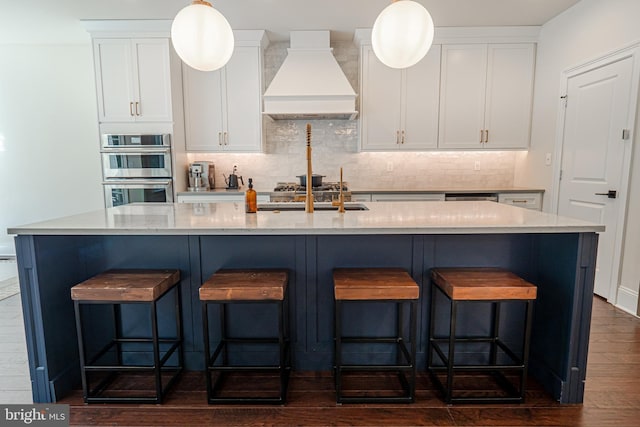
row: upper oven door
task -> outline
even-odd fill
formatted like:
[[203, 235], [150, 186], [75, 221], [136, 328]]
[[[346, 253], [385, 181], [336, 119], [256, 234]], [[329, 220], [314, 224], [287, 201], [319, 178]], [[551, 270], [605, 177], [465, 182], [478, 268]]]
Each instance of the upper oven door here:
[[170, 134], [146, 135], [136, 135], [126, 134], [122, 135], [112, 134], [102, 134], [102, 148], [123, 148], [146, 149], [154, 149], [166, 147], [170, 147]]
[[102, 158], [103, 172], [104, 179], [111, 178], [171, 178], [172, 174], [170, 148], [156, 150], [140, 151], [109, 149], [104, 149], [101, 154]]

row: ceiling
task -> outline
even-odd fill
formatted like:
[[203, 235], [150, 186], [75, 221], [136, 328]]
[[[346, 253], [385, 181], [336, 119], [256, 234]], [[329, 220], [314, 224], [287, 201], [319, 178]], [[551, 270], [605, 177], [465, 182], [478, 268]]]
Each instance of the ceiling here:
[[[172, 19], [181, 8], [190, 4], [190, 0], [0, 0], [0, 43], [85, 43], [90, 39], [80, 22], [81, 19]], [[225, 15], [234, 29], [267, 29], [271, 40], [288, 40], [288, 31], [308, 29], [329, 29], [333, 39], [351, 39], [354, 28], [370, 28], [379, 12], [389, 4], [390, 0], [210, 0], [214, 6]], [[461, 26], [542, 25], [580, 0], [416, 0], [429, 10], [437, 27]]]

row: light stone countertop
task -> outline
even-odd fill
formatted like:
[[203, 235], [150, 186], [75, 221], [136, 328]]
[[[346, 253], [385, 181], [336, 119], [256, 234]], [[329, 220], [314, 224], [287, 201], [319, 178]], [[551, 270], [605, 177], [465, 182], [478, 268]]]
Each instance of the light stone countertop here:
[[528, 233], [603, 232], [604, 226], [565, 217], [488, 201], [471, 201], [451, 202], [367, 202], [368, 211], [351, 211], [341, 214], [336, 211], [317, 211], [310, 215], [302, 211], [260, 211], [255, 214], [246, 214], [244, 203], [202, 203], [192, 204], [164, 203], [142, 203], [125, 205], [37, 223], [9, 228], [8, 234], [31, 235], [268, 235], [395, 234], [481, 234]]

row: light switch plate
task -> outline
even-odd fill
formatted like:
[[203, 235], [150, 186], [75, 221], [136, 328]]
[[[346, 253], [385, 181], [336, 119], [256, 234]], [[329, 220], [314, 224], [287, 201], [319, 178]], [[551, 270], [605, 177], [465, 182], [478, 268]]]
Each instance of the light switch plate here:
[[552, 157], [551, 153], [546, 153], [545, 158], [545, 165], [550, 166], [552, 163]]

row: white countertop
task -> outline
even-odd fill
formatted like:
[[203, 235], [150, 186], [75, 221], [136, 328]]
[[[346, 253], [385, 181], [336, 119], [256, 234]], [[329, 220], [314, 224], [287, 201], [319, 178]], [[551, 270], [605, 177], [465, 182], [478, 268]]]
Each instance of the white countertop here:
[[429, 202], [366, 202], [369, 211], [351, 211], [341, 214], [336, 211], [317, 211], [310, 215], [302, 211], [284, 211], [280, 212], [260, 211], [255, 214], [245, 214], [244, 203], [212, 203], [194, 204], [162, 203], [132, 204], [10, 228], [8, 234], [35, 235], [165, 235], [274, 235], [389, 234], [472, 234], [598, 232], [604, 231], [604, 226], [542, 212], [485, 201]]

